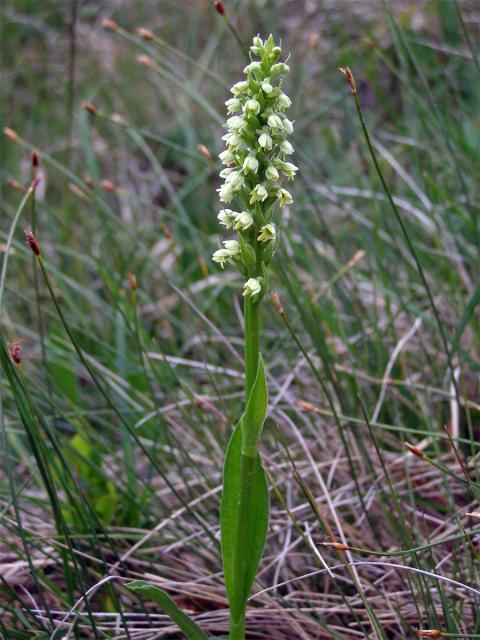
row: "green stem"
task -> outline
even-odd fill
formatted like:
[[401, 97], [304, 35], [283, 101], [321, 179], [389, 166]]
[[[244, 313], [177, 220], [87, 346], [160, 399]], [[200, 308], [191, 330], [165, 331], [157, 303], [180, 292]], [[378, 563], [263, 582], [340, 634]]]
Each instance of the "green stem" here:
[[244, 346], [245, 368], [245, 405], [247, 404], [257, 373], [259, 355], [260, 327], [260, 303], [252, 301], [251, 297], [246, 297], [244, 305]]

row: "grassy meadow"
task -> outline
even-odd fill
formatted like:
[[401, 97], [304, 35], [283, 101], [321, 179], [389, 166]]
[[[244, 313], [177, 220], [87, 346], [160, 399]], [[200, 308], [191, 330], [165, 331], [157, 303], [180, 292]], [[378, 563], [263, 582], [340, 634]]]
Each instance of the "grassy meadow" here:
[[[253, 36], [273, 34], [289, 57], [287, 82], [298, 176], [289, 186], [294, 202], [283, 217], [280, 243], [270, 269], [270, 288], [281, 300], [265, 296], [261, 348], [267, 372], [269, 404], [260, 450], [270, 493], [270, 524], [264, 553], [249, 601], [246, 622], [248, 639], [412, 640], [418, 637], [480, 638], [480, 5], [474, 0], [224, 0], [224, 16], [211, 0], [4, 0], [0, 3], [2, 80], [0, 160], [0, 638], [16, 640], [79, 639], [147, 640], [186, 637], [156, 603], [125, 588], [128, 581], [142, 579], [160, 587], [212, 638], [228, 638], [228, 609], [220, 549], [219, 516], [224, 452], [244, 405], [242, 276], [211, 261], [221, 236], [217, 222], [220, 161], [230, 86], [242, 78]], [[24, 228], [35, 233], [42, 260], [25, 244]], [[357, 92], [354, 96], [340, 69], [352, 70]]]

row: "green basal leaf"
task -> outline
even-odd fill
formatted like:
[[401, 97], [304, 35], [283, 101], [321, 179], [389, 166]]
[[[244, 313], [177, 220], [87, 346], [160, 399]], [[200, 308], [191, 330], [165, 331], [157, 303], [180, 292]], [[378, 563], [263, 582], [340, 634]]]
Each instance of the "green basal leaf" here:
[[187, 640], [207, 640], [208, 637], [192, 619], [183, 612], [173, 600], [165, 591], [142, 580], [136, 580], [125, 585], [134, 592], [147, 598], [158, 604], [178, 626], [185, 635]]
[[269, 498], [267, 485], [260, 457], [256, 449], [256, 444], [265, 420], [268, 398], [264, 365], [260, 356], [256, 381], [251, 393], [246, 410], [230, 439], [225, 458], [220, 520], [222, 551], [226, 588], [233, 620], [238, 620], [242, 617], [264, 548], [268, 528], [269, 512]]

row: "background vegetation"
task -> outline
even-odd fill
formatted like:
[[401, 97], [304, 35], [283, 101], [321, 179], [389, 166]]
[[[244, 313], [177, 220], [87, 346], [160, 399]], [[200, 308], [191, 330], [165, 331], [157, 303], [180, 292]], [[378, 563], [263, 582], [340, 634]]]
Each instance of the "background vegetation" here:
[[[240, 279], [232, 272], [221, 272], [209, 259], [217, 244], [218, 156], [229, 86], [240, 78], [251, 36], [273, 32], [291, 54], [288, 92], [293, 102], [295, 162], [300, 168], [272, 279], [290, 323], [288, 328], [267, 299], [264, 358], [268, 367], [271, 404], [262, 453], [271, 486], [272, 524], [247, 618], [250, 638], [416, 638], [419, 629], [437, 629], [451, 637], [480, 637], [479, 318], [479, 5], [468, 0], [409, 1], [247, 0], [225, 2], [229, 25], [209, 0], [2, 0], [2, 126], [10, 128], [1, 143], [1, 306], [0, 634], [7, 638], [127, 638], [132, 640], [181, 637], [163, 612], [123, 588], [126, 579], [148, 579], [163, 587], [211, 636], [226, 634], [228, 617], [219, 549], [219, 501], [223, 450], [240, 411], [242, 391]], [[353, 70], [377, 162], [405, 229], [404, 234], [370, 155], [350, 91], [338, 68], [349, 65]], [[21, 232], [24, 227], [35, 228], [52, 288], [50, 293]], [[30, 152], [38, 149], [40, 184], [21, 204], [33, 175]], [[5, 346], [18, 339], [24, 360], [17, 366]], [[136, 27], [152, 30], [156, 40], [145, 39]]]

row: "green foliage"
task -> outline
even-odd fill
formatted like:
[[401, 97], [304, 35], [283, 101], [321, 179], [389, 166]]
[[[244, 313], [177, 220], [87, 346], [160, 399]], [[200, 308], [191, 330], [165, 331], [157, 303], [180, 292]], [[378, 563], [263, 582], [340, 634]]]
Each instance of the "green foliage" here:
[[[271, 423], [278, 427], [263, 431], [260, 444], [263, 467], [272, 490], [266, 552], [245, 619], [249, 636], [371, 638], [379, 625], [387, 638], [415, 638], [419, 628], [439, 629], [453, 638], [480, 635], [480, 601], [474, 590], [479, 581], [478, 542], [478, 513], [479, 410], [479, 126], [479, 11], [474, 2], [431, 0], [424, 2], [225, 2], [228, 21], [217, 14], [213, 2], [12, 1], [2, 2], [2, 124], [17, 132], [0, 138], [0, 261], [5, 274], [1, 308], [0, 400], [0, 637], [120, 638], [165, 635], [171, 619], [131, 595], [118, 580], [159, 576], [182, 609], [201, 612], [201, 627], [213, 637], [227, 633], [228, 621], [218, 530], [222, 463], [231, 428], [245, 409], [240, 318], [241, 285], [249, 275], [220, 270], [209, 258], [218, 245], [218, 155], [228, 89], [241, 75], [251, 36], [274, 34], [291, 55], [285, 89], [292, 101], [294, 159], [300, 170], [291, 190], [294, 202], [264, 254], [270, 265], [260, 284], [279, 292], [284, 318], [263, 298], [262, 354], [268, 364]], [[90, 371], [78, 355], [22, 235], [22, 228], [34, 226], [60, 309]], [[379, 171], [375, 169], [349, 88], [337, 68], [351, 66]], [[31, 149], [39, 150], [41, 181], [32, 200], [10, 186], [12, 178], [27, 188], [32, 178]], [[7, 346], [14, 339], [22, 344], [22, 365], [13, 364]], [[256, 349], [249, 349], [248, 388], [258, 375]], [[405, 237], [379, 179], [381, 173], [407, 232]], [[230, 444], [241, 463], [241, 427]], [[246, 245], [241, 256], [253, 274], [256, 265]], [[103, 17], [118, 22], [118, 31], [102, 29]], [[142, 25], [155, 35], [152, 41], [134, 30]], [[327, 544], [333, 541], [353, 547], [342, 553]], [[96, 116], [81, 108], [82, 100], [96, 105]], [[421, 458], [403, 447], [405, 441], [419, 447]], [[410, 238], [424, 281], [404, 238]], [[151, 66], [138, 63], [138, 55], [150, 56]], [[447, 352], [452, 360], [457, 388], [453, 385]], [[247, 322], [257, 334], [261, 327], [250, 317]], [[425, 281], [439, 314], [435, 318]], [[137, 276], [135, 294], [127, 273]], [[455, 456], [445, 426], [453, 436]]]
[[[233, 432], [228, 446], [224, 465], [222, 498], [220, 516], [223, 566], [227, 591], [233, 619], [238, 622], [244, 613], [246, 602], [252, 587], [265, 544], [268, 527], [269, 499], [265, 476], [259, 454], [248, 456], [242, 453], [242, 419]], [[239, 557], [239, 564], [235, 566], [235, 557]], [[246, 497], [243, 501], [242, 491]]]
[[139, 595], [160, 605], [162, 608], [177, 625], [185, 635], [186, 640], [206, 640], [207, 636], [195, 622], [180, 609], [172, 599], [165, 591], [142, 580], [137, 580], [129, 583], [126, 586]]

